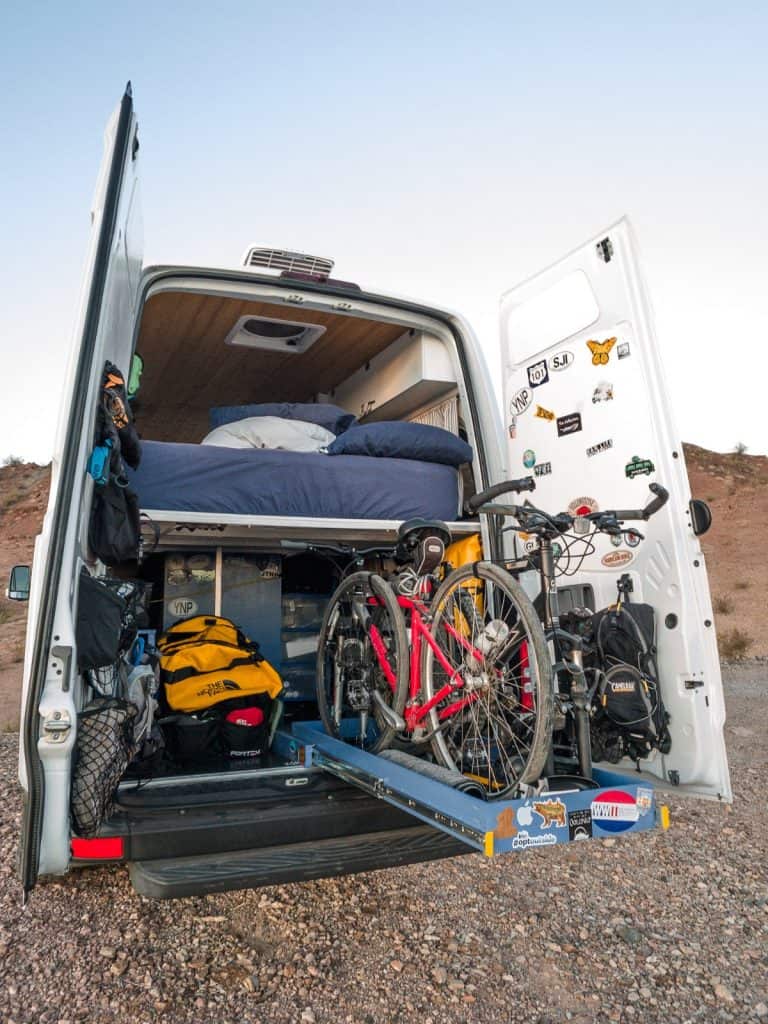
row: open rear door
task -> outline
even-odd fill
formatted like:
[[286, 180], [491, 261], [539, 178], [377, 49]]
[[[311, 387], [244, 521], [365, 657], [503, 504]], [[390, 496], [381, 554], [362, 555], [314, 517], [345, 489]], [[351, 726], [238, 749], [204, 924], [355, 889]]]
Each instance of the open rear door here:
[[723, 732], [725, 713], [711, 602], [703, 555], [692, 525], [689, 482], [654, 333], [651, 312], [629, 223], [623, 219], [553, 266], [502, 296], [501, 331], [505, 421], [509, 475], [535, 474], [537, 486], [532, 502], [549, 512], [643, 507], [649, 497], [648, 482], [659, 482], [671, 492], [668, 504], [646, 524], [636, 524], [646, 539], [617, 545], [601, 534], [583, 560], [561, 558], [559, 568], [576, 574], [559, 580], [560, 584], [579, 585], [578, 595], [593, 595], [595, 610], [615, 602], [617, 577], [629, 572], [634, 585], [633, 600], [651, 603], [656, 609], [658, 658], [664, 700], [671, 719], [672, 747], [666, 758], [657, 753], [641, 767], [663, 782], [697, 794], [729, 800], [731, 795]]
[[21, 725], [20, 778], [24, 795], [19, 872], [25, 895], [34, 885], [39, 874], [65, 872], [69, 861], [70, 826], [69, 821], [70, 770], [76, 712], [73, 691], [74, 617], [75, 587], [88, 505], [86, 463], [91, 444], [98, 389], [105, 358], [124, 364], [130, 352], [141, 262], [141, 231], [137, 181], [137, 130], [130, 85], [107, 126], [103, 158], [91, 211], [92, 228], [80, 310], [68, 367], [61, 389], [62, 403], [53, 460], [49, 504], [41, 533], [36, 540], [30, 595]]

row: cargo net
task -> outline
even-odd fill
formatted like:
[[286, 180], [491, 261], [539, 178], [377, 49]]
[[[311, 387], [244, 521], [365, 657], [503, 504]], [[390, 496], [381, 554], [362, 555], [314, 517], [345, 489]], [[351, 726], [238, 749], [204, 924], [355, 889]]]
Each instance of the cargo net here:
[[115, 792], [119, 781], [135, 753], [134, 740], [134, 720], [138, 710], [131, 704], [120, 699], [99, 697], [90, 702], [79, 715], [72, 789], [71, 808], [74, 830], [79, 836], [88, 837], [97, 834], [103, 822], [112, 812]]

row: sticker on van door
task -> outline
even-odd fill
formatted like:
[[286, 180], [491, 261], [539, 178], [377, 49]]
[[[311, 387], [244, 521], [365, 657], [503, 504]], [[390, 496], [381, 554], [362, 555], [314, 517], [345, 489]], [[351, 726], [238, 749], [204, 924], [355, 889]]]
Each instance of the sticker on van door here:
[[569, 351], [561, 351], [550, 357], [547, 364], [550, 371], [555, 372], [563, 371], [571, 366], [575, 359], [574, 354]]
[[549, 378], [546, 360], [542, 360], [527, 368], [528, 379], [532, 388], [540, 386], [548, 382]]
[[617, 337], [612, 337], [602, 342], [594, 340], [588, 340], [586, 343], [592, 354], [592, 364], [596, 366], [604, 365], [609, 362], [609, 354], [617, 341]]
[[532, 401], [533, 395], [531, 388], [527, 387], [522, 387], [512, 397], [510, 401], [510, 414], [513, 416], [518, 416], [525, 412], [530, 406]]
[[557, 430], [559, 438], [582, 430], [582, 423], [580, 413], [571, 413], [557, 418]]
[[652, 461], [648, 459], [642, 459], [637, 456], [633, 456], [629, 463], [625, 467], [625, 473], [627, 478], [632, 479], [640, 475], [649, 475], [656, 470]]

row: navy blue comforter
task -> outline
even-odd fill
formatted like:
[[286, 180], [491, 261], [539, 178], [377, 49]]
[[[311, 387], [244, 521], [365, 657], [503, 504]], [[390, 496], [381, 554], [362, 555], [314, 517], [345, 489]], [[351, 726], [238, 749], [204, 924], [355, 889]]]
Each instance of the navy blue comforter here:
[[327, 518], [403, 520], [418, 516], [455, 521], [459, 512], [459, 486], [457, 469], [449, 466], [411, 460], [235, 448], [147, 441], [143, 443], [140, 469], [130, 474], [132, 488], [137, 491], [141, 509], [248, 515], [303, 516]]

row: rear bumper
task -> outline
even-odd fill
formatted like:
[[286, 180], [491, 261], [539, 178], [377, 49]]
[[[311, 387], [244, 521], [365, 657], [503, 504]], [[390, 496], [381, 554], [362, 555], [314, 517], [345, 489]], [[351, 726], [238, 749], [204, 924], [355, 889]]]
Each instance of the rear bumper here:
[[131, 882], [139, 894], [155, 899], [176, 898], [335, 876], [420, 862], [471, 852], [467, 846], [427, 826], [412, 826], [406, 828], [314, 841], [210, 855], [134, 862], [128, 865]]

